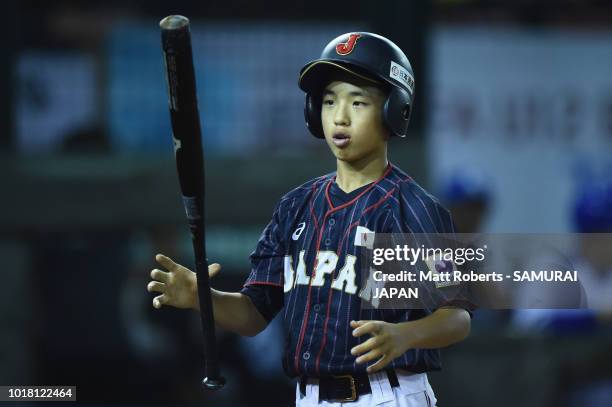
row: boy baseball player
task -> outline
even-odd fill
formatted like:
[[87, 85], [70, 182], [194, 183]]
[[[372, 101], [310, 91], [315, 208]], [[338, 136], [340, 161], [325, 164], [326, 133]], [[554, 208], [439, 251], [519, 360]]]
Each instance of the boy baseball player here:
[[[407, 406], [434, 406], [436, 401], [425, 372], [440, 369], [438, 349], [463, 340], [470, 331], [470, 315], [465, 309], [448, 306], [435, 309], [367, 309], [362, 306], [359, 255], [366, 245], [364, 241], [369, 233], [454, 233], [450, 213], [433, 197], [387, 159], [387, 142], [390, 137], [405, 137], [415, 90], [412, 69], [404, 53], [388, 39], [371, 33], [358, 32], [341, 35], [327, 44], [320, 58], [309, 63], [300, 71], [299, 86], [306, 94], [305, 119], [312, 135], [326, 141], [337, 162], [336, 172], [306, 182], [281, 198], [251, 257], [251, 271], [240, 293], [212, 290], [215, 323], [221, 328], [248, 336], [258, 335], [280, 311], [283, 319], [286, 338], [283, 360], [284, 371], [291, 377], [297, 377], [296, 405]], [[198, 309], [196, 274], [159, 253], [155, 259], [163, 269], [152, 270], [148, 291], [161, 293], [153, 299], [153, 307], [169, 306]], [[209, 268], [210, 277], [217, 275], [222, 266], [212, 263]]]

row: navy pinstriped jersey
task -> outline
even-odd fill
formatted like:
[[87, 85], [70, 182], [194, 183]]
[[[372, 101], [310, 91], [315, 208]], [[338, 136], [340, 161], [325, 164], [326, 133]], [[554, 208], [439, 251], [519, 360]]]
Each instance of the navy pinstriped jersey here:
[[[366, 248], [355, 245], [355, 235], [359, 226], [381, 233], [454, 233], [453, 224], [449, 213], [440, 203], [397, 167], [389, 165], [381, 178], [360, 190], [355, 197], [342, 204], [334, 203], [332, 196], [340, 190], [335, 181], [335, 173], [316, 178], [291, 191], [280, 200], [251, 257], [252, 269], [242, 292], [255, 299], [257, 290], [267, 292], [267, 299], [253, 301], [263, 315], [269, 320], [280, 311], [283, 317], [286, 340], [283, 364], [286, 373], [291, 377], [300, 375], [321, 376], [365, 372], [366, 364], [357, 365], [350, 349], [370, 336], [352, 337], [351, 320], [382, 320], [395, 323], [423, 318], [431, 313], [434, 309], [361, 309], [359, 253]], [[393, 361], [391, 366], [417, 372], [438, 370], [440, 366], [438, 350], [411, 349]], [[269, 299], [276, 296], [279, 300]]]

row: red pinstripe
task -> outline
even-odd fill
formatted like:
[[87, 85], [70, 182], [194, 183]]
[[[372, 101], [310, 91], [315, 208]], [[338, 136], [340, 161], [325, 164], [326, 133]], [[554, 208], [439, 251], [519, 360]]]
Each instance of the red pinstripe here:
[[[298, 344], [296, 349], [296, 353], [294, 357], [294, 362], [296, 371], [299, 371], [299, 353], [298, 349], [300, 349], [304, 338], [305, 330], [306, 326], [308, 323], [308, 315], [310, 299], [311, 287], [311, 283], [314, 276], [314, 270], [316, 269], [317, 261], [315, 256], [312, 275], [309, 281], [309, 287], [307, 299], [306, 310], [306, 317], [302, 321], [302, 325], [300, 329], [300, 335], [298, 340]], [[309, 204], [310, 210], [311, 215], [315, 222], [315, 234], [318, 234], [316, 249], [317, 253], [319, 247], [323, 229], [319, 230], [317, 218], [314, 212], [312, 203], [316, 194], [317, 184], [313, 185], [313, 192], [311, 196]], [[326, 184], [330, 185], [333, 178]], [[325, 220], [326, 214], [323, 220], [324, 225]]]

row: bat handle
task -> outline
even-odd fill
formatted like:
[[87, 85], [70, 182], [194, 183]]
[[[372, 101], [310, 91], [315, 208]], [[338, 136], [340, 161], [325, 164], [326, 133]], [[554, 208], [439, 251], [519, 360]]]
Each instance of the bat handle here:
[[[214, 318], [213, 313], [209, 279], [208, 272], [208, 263], [205, 257], [205, 249], [203, 244], [196, 249], [199, 252], [197, 258], [203, 260], [196, 260], [196, 270], [198, 282], [198, 294], [200, 302], [202, 325], [204, 327], [205, 363], [205, 376], [201, 383], [206, 389], [213, 390], [217, 390], [221, 388], [225, 385], [226, 381], [220, 374], [219, 366], [216, 347]], [[196, 241], [200, 239], [194, 239], [194, 248], [197, 247]]]

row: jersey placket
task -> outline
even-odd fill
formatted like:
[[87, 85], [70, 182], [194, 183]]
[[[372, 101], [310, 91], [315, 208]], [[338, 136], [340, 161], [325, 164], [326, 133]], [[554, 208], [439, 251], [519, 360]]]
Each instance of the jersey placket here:
[[[306, 368], [306, 365], [311, 356], [309, 349], [302, 353], [302, 347], [307, 327], [310, 321], [311, 298], [312, 292], [312, 282], [316, 276], [317, 262], [318, 262], [317, 255], [321, 246], [321, 241], [323, 238], [326, 227], [327, 220], [331, 210], [328, 210], [324, 216], [320, 226], [319, 236], [317, 238], [317, 243], [315, 247], [315, 251], [313, 265], [310, 279], [308, 289], [305, 313], [298, 340], [294, 361], [296, 373], [299, 373], [300, 358], [304, 360], [304, 365]], [[333, 180], [326, 186], [328, 187]]]
[[[389, 165], [383, 175], [369, 187], [350, 201], [337, 207], [334, 207], [329, 195], [329, 189], [335, 180], [335, 176], [328, 182], [325, 188], [325, 197], [329, 208], [324, 216], [320, 226], [321, 227], [317, 241], [316, 248], [315, 257], [308, 290], [305, 313], [301, 331], [299, 336], [294, 359], [295, 371], [299, 374], [300, 359], [303, 359], [304, 373], [306, 373], [306, 367], [311, 357], [310, 348], [302, 353], [302, 349], [304, 338], [307, 328], [310, 323], [311, 298], [312, 282], [315, 277], [317, 266], [317, 256], [321, 247], [321, 243], [325, 244], [326, 249], [338, 246], [337, 238], [344, 233], [335, 233], [334, 227], [339, 226], [337, 217], [332, 216], [341, 210], [349, 207], [355, 203], [363, 196], [374, 188], [378, 182], [386, 177], [392, 168]], [[330, 283], [327, 303], [326, 314], [324, 325], [326, 325], [329, 318], [331, 296], [331, 278]], [[322, 348], [325, 342], [326, 337], [320, 338]], [[321, 312], [321, 305], [317, 303], [318, 307], [315, 313]], [[329, 224], [331, 218], [333, 225], [330, 233]], [[327, 285], [326, 279], [324, 285], [318, 289], [324, 289]], [[320, 360], [320, 349], [316, 358]], [[332, 280], [335, 273], [332, 273]], [[316, 307], [312, 306], [313, 310]]]
[[[313, 324], [310, 335], [311, 337], [308, 348], [309, 354], [312, 348], [316, 350], [317, 346], [312, 347], [312, 339], [315, 335], [317, 324], [317, 320], [320, 320], [321, 326], [324, 329], [328, 316], [330, 299], [332, 290], [331, 286], [336, 270], [341, 266], [340, 262], [342, 260], [338, 254], [338, 251], [333, 249], [338, 247], [338, 234], [336, 230], [336, 225], [341, 222], [336, 221], [338, 214], [332, 211], [324, 228], [325, 231], [324, 236], [322, 249], [335, 252], [337, 257], [337, 262], [329, 278], [325, 278], [323, 286], [318, 287], [316, 299], [312, 307], [314, 317]], [[316, 371], [320, 355], [320, 351], [314, 362]], [[319, 335], [317, 339], [319, 343], [323, 343], [324, 338]], [[343, 227], [340, 223], [339, 228]]]

